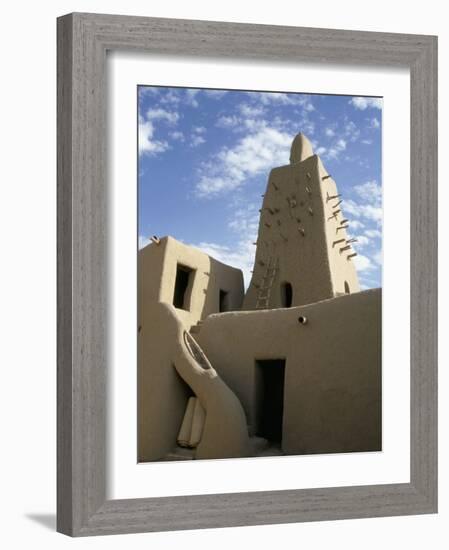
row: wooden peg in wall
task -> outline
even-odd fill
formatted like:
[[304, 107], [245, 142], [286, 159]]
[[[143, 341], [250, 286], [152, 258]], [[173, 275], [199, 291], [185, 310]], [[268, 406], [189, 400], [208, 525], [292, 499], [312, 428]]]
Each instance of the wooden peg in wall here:
[[334, 241], [332, 246], [335, 247], [335, 245], [345, 242], [345, 239], [343, 238], [341, 239], [337, 239], [339, 240]]

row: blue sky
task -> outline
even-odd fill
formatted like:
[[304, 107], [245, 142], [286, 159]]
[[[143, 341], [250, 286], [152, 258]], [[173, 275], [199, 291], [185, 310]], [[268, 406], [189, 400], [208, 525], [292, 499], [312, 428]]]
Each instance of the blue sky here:
[[252, 268], [260, 205], [269, 173], [272, 167], [288, 164], [291, 141], [299, 131], [305, 134], [335, 180], [343, 199], [343, 212], [350, 221], [350, 236], [359, 240], [353, 245], [358, 254], [355, 260], [362, 288], [381, 287], [381, 242], [382, 220], [381, 161], [382, 100], [378, 98], [269, 92], [252, 92], [140, 86], [138, 90], [139, 112], [139, 247], [146, 246], [151, 235], [170, 235], [187, 244], [195, 246], [221, 261], [242, 269], [248, 285]]

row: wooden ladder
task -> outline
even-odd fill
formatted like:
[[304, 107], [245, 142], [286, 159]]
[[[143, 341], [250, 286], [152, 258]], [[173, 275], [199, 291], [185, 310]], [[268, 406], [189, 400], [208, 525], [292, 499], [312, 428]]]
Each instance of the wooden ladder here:
[[272, 286], [277, 273], [279, 261], [277, 257], [275, 260], [271, 257], [270, 257], [262, 282], [257, 294], [256, 309], [268, 309]]

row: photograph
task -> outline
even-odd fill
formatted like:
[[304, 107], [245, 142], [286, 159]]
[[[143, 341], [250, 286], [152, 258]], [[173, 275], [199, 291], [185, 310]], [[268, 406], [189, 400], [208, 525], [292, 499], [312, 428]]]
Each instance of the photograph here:
[[382, 98], [269, 91], [207, 89], [140, 85], [137, 89], [138, 115], [138, 323], [138, 462], [236, 458], [382, 451], [382, 157]]

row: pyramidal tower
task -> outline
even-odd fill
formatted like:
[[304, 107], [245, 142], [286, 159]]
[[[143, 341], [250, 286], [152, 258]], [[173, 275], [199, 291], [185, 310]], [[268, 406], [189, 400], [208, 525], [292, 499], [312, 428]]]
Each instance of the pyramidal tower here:
[[274, 168], [270, 173], [261, 208], [256, 252], [252, 278], [243, 303], [242, 310], [267, 309], [304, 305], [350, 293], [360, 291], [354, 260], [356, 253], [351, 245], [356, 240], [348, 238], [347, 231], [350, 221], [343, 215], [342, 200], [335, 182], [325, 168], [319, 157], [313, 153], [312, 145], [305, 135], [299, 133], [292, 142], [289, 165]]

